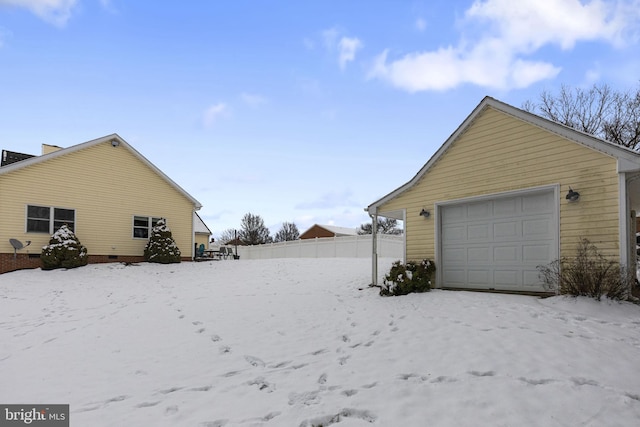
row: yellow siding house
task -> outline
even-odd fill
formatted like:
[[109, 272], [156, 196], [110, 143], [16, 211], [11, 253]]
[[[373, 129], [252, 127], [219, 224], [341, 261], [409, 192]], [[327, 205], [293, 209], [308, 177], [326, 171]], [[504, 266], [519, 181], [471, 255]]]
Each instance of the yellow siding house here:
[[[638, 153], [545, 119], [486, 96], [482, 101], [410, 181], [365, 208], [375, 223], [380, 216], [403, 220], [405, 228], [405, 260], [419, 260], [429, 258], [436, 262], [436, 287], [527, 292], [544, 292], [537, 268], [563, 256], [573, 256], [581, 238], [587, 238], [606, 255], [628, 266], [635, 266], [635, 213], [640, 207], [640, 157]], [[374, 248], [373, 282], [377, 283], [377, 256]]]
[[[141, 261], [151, 228], [159, 218], [165, 218], [184, 260], [191, 259], [194, 255], [196, 210], [202, 205], [118, 135], [113, 134], [64, 149], [52, 146], [43, 146], [43, 154], [0, 166], [0, 272], [40, 266], [39, 256], [43, 245], [47, 245], [50, 235], [61, 225], [66, 222], [89, 251], [89, 262]], [[9, 240], [14, 239], [26, 244], [30, 240], [30, 245], [15, 251]]]

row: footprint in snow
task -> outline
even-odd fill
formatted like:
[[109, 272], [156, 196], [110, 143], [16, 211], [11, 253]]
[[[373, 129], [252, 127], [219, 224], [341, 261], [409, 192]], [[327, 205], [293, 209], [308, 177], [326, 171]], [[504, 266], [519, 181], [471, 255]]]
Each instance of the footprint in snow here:
[[458, 380], [456, 378], [445, 376], [438, 376], [431, 381], [431, 383], [450, 383], [455, 382]]
[[159, 401], [155, 401], [157, 402], [144, 402], [139, 404], [134, 407], [138, 408], [142, 408], [151, 407], [155, 406], [161, 402]]
[[171, 415], [174, 414], [178, 412], [179, 408], [177, 405], [173, 405], [166, 407], [164, 412], [166, 416], [167, 415]]
[[259, 358], [252, 356], [246, 355], [245, 358], [246, 361], [251, 365], [255, 367], [264, 367], [266, 363]]
[[220, 419], [218, 420], [205, 422], [200, 425], [203, 427], [223, 427], [228, 424], [228, 419]]
[[129, 398], [131, 396], [123, 395], [119, 395], [121, 396], [116, 396], [112, 398], [107, 400], [105, 403], [119, 402], [125, 400]]
[[338, 361], [340, 365], [344, 365], [346, 364], [348, 359], [352, 357], [349, 354], [348, 356], [340, 357], [338, 360]]
[[221, 341], [221, 337], [218, 335], [214, 334], [210, 336], [211, 340], [211, 341], [216, 342]]
[[189, 391], [200, 391], [204, 392], [208, 391], [213, 387], [210, 385], [205, 385], [207, 386], [194, 387], [189, 389]]
[[312, 391], [308, 392], [297, 393], [293, 392], [289, 394], [289, 398], [288, 405], [294, 405], [299, 404], [310, 405], [319, 403], [318, 391]]
[[412, 373], [408, 374], [400, 374], [399, 373], [398, 378], [404, 380], [408, 380], [414, 378], [415, 378], [421, 381], [425, 381], [429, 378], [426, 376], [420, 375], [415, 373]]
[[262, 418], [262, 422], [263, 421], [267, 422], [281, 414], [281, 412], [279, 411], [275, 411], [269, 413]]
[[169, 394], [180, 390], [184, 387], [170, 387], [170, 388], [158, 391], [160, 392], [158, 393], [165, 394]]
[[598, 386], [600, 385], [596, 381], [580, 377], [572, 377], [571, 380], [576, 386], [590, 385], [591, 386]]
[[524, 377], [520, 377], [519, 380], [531, 385], [543, 385], [548, 384], [555, 381], [556, 380], [550, 379], [529, 379]]
[[473, 370], [468, 372], [469, 374], [474, 376], [481, 377], [495, 376], [495, 372], [493, 371], [479, 371]]
[[275, 364], [269, 365], [269, 368], [275, 369], [282, 368], [290, 364], [292, 361], [288, 360], [290, 361], [283, 361]]
[[260, 391], [263, 391], [269, 393], [273, 392], [275, 389], [275, 385], [267, 381], [262, 377], [257, 377], [257, 378], [247, 383], [249, 385], [256, 385]]
[[299, 427], [311, 427], [318, 426], [327, 427], [333, 424], [339, 423], [347, 418], [351, 418], [360, 419], [369, 423], [374, 423], [378, 417], [371, 412], [366, 410], [362, 410], [347, 408], [345, 408], [336, 414], [332, 414], [306, 420], [301, 423]]

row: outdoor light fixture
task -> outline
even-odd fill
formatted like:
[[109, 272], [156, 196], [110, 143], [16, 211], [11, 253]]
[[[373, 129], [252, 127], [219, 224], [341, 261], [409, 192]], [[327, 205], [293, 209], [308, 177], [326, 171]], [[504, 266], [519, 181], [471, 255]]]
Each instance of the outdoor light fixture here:
[[579, 200], [580, 196], [580, 194], [572, 189], [573, 188], [569, 187], [569, 190], [566, 196], [566, 199], [570, 202], [575, 202]]
[[111, 141], [111, 145], [114, 147], [118, 147], [120, 144], [118, 140], [116, 139], [112, 139]]
[[426, 210], [423, 208], [420, 213], [419, 215], [424, 217], [425, 218], [429, 218], [430, 216], [430, 212]]

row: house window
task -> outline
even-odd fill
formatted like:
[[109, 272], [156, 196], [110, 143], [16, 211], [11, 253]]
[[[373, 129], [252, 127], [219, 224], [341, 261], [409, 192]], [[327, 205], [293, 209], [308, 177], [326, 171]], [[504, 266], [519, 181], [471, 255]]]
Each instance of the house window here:
[[133, 238], [139, 238], [148, 239], [150, 234], [151, 229], [154, 227], [161, 218], [159, 217], [134, 216], [133, 221]]
[[45, 233], [52, 234], [60, 228], [64, 223], [68, 226], [70, 230], [75, 231], [75, 210], [43, 206], [27, 205], [27, 211], [26, 228], [28, 232]]

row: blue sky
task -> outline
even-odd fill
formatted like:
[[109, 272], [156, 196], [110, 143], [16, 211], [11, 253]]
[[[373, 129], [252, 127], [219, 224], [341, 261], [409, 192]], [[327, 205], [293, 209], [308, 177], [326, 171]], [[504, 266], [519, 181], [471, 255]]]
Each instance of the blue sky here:
[[363, 208], [408, 181], [487, 94], [518, 107], [544, 90], [556, 91], [562, 84], [581, 87], [604, 82], [619, 90], [633, 89], [640, 83], [640, 0], [579, 1], [575, 0], [434, 0], [430, 1], [372, 0], [247, 1], [0, 0], [0, 146], [5, 149], [39, 155], [41, 142], [66, 147], [116, 132], [203, 204], [200, 214], [216, 236], [224, 229], [236, 228], [247, 211], [261, 216], [273, 234], [284, 221], [296, 223], [301, 232], [315, 223], [355, 227], [369, 220]]

